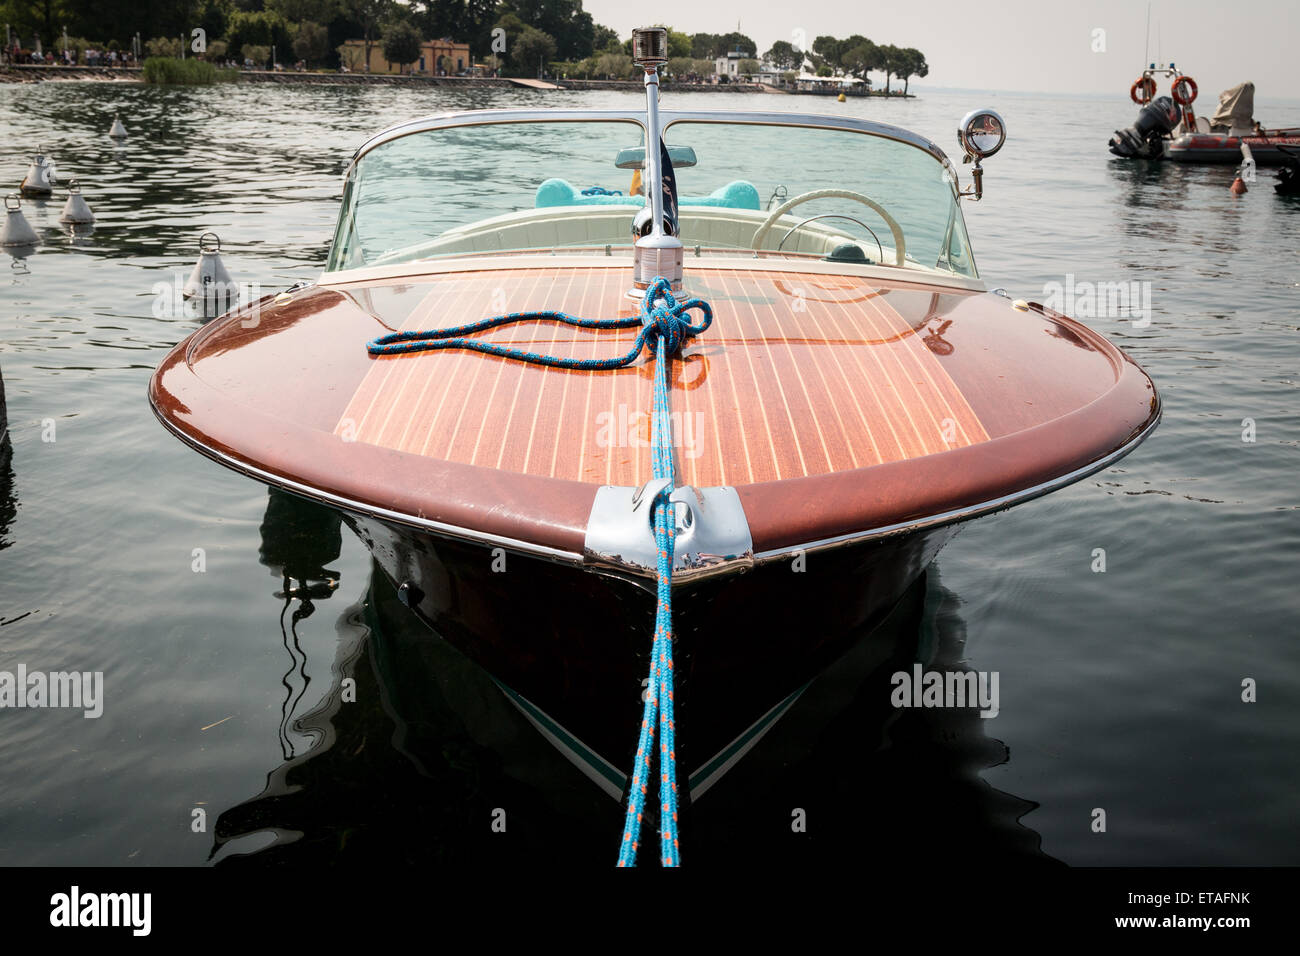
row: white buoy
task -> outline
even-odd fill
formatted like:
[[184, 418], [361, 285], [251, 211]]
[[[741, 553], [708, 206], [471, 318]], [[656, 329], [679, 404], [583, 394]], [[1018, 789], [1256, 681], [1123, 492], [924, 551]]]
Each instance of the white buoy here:
[[55, 162], [42, 154], [39, 147], [20, 186], [20, 191], [23, 195], [35, 198], [45, 198], [51, 196], [56, 180]]
[[125, 139], [128, 135], [126, 128], [118, 116], [115, 116], [109, 135], [113, 139]]
[[69, 182], [69, 195], [59, 219], [62, 223], [83, 225], [93, 223], [96, 219], [81, 193], [78, 180], [74, 179]]
[[0, 245], [6, 248], [36, 246], [40, 241], [39, 236], [21, 213], [21, 202], [18, 194], [9, 194], [4, 200], [6, 218], [3, 226], [0, 230]]
[[200, 237], [199, 244], [201, 255], [183, 289], [184, 300], [199, 300], [204, 318], [215, 317], [234, 307], [238, 299], [238, 287], [220, 259], [220, 239], [215, 233], [207, 232]]

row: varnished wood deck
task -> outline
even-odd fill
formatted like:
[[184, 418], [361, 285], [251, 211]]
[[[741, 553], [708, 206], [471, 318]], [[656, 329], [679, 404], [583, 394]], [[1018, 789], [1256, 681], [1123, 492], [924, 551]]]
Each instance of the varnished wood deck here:
[[[714, 325], [685, 348], [686, 361], [673, 363], [672, 406], [678, 429], [678, 481], [700, 487], [815, 476], [919, 457], [987, 441], [985, 428], [936, 356], [922, 321], [908, 322], [863, 278], [693, 268], [688, 289], [712, 303]], [[594, 483], [638, 486], [650, 475], [649, 420], [651, 361], [613, 372], [564, 371], [471, 352], [449, 350], [375, 358], [336, 425], [335, 432], [372, 445], [496, 470]], [[625, 297], [628, 276], [621, 270], [583, 269], [559, 272], [539, 269], [440, 276], [400, 328], [408, 330], [453, 326], [509, 310], [559, 309], [588, 318], [633, 314], [638, 303]], [[629, 349], [636, 330], [591, 332], [553, 323], [531, 323], [486, 332], [484, 339], [556, 355], [587, 357], [617, 355]]]

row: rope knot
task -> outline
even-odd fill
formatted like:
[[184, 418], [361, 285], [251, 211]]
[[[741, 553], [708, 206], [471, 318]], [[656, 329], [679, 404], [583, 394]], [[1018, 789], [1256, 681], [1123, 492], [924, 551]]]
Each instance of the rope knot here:
[[[692, 297], [679, 303], [673, 294], [668, 279], [658, 275], [647, 289], [642, 304], [641, 312], [643, 325], [642, 337], [657, 335], [667, 355], [676, 355], [687, 339], [704, 332], [712, 324], [712, 309], [704, 300]], [[689, 320], [689, 311], [696, 308], [702, 313], [702, 323], [696, 327]]]

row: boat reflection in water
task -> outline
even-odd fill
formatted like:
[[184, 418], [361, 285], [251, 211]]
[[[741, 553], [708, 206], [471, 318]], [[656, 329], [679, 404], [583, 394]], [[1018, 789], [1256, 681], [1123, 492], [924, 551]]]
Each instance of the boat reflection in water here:
[[0, 372], [0, 549], [4, 549], [12, 543], [9, 538], [9, 530], [16, 515], [17, 502], [14, 496], [14, 474], [12, 466], [12, 441], [9, 431], [3, 376]]
[[[306, 713], [295, 713], [304, 695], [288, 680], [282, 745], [290, 730], [311, 742], [305, 750], [285, 746], [285, 762], [272, 770], [262, 793], [218, 815], [212, 857], [221, 865], [395, 862], [482, 865], [560, 860], [572, 866], [605, 865], [623, 808], [566, 743], [564, 727], [535, 724], [511, 690], [413, 617], [376, 562], [364, 600], [339, 615], [330, 690]], [[961, 849], [967, 859], [1051, 864], [1036, 833], [1019, 822], [1036, 804], [990, 788], [979, 773], [1008, 760], [1007, 747], [989, 736], [977, 708], [897, 709], [891, 704], [891, 676], [920, 662], [928, 670], [963, 673], [965, 630], [958, 598], [945, 588], [934, 565], [914, 583], [882, 624], [851, 642], [848, 650], [783, 706], [773, 719], [703, 780], [693, 779], [695, 799], [682, 815], [693, 863], [782, 862], [817, 864], [858, 852], [876, 859], [909, 860]], [[273, 493], [263, 528], [262, 562], [309, 578], [337, 555], [337, 513], [332, 520], [315, 504]], [[328, 593], [288, 584], [286, 647], [303, 675], [306, 663], [292, 626]], [[730, 698], [742, 710], [754, 703], [742, 686]], [[797, 812], [808, 822], [804, 833], [792, 827]]]
[[338, 587], [339, 572], [326, 569], [325, 565], [338, 559], [341, 551], [341, 522], [338, 512], [314, 502], [300, 498], [274, 488], [268, 488], [269, 498], [261, 531], [262, 545], [258, 560], [282, 580], [281, 590], [273, 596], [283, 601], [279, 623], [284, 646], [292, 664], [282, 679], [286, 691], [281, 724], [281, 747], [286, 761], [295, 756], [296, 746], [292, 737], [292, 715], [305, 694], [311, 679], [306, 672], [307, 659], [298, 637], [297, 624], [315, 612], [315, 602], [328, 599]]

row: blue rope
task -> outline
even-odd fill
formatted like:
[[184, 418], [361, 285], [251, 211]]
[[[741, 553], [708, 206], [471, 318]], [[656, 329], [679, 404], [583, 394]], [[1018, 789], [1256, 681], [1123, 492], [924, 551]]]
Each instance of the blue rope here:
[[[425, 331], [398, 332], [379, 337], [367, 344], [368, 351], [375, 355], [400, 354], [439, 349], [465, 349], [557, 368], [585, 370], [611, 370], [632, 365], [652, 335], [667, 346], [667, 355], [676, 355], [684, 341], [705, 331], [712, 322], [712, 308], [700, 298], [690, 298], [678, 304], [665, 278], [658, 276], [647, 290], [638, 315], [617, 319], [587, 319], [552, 310], [509, 313], [455, 327]], [[580, 328], [600, 330], [643, 327], [632, 347], [625, 355], [604, 359], [581, 359], [547, 355], [469, 338], [474, 334], [512, 323], [529, 321], [554, 321]], [[704, 319], [699, 326], [692, 325], [686, 315], [693, 309], [699, 309]]]
[[598, 186], [593, 186], [580, 191], [583, 196], [623, 196], [621, 190], [611, 190]]
[[669, 499], [674, 483], [671, 428], [664, 356], [664, 344], [661, 340], [657, 349], [652, 424], [652, 473], [654, 478], [668, 478], [668, 484], [659, 492], [654, 505], [654, 524], [657, 547], [657, 612], [648, 684], [618, 863], [620, 867], [635, 866], [641, 825], [650, 774], [656, 723], [660, 739], [660, 815], [661, 865], [674, 868], [680, 864], [677, 830], [677, 799], [673, 696], [672, 621], [672, 599], [671, 580], [675, 533], [674, 507]]
[[[551, 310], [505, 314], [457, 327], [419, 332], [397, 332], [368, 342], [368, 351], [374, 355], [401, 354], [440, 349], [465, 349], [558, 368], [604, 371], [631, 365], [652, 337], [655, 362], [652, 423], [652, 474], [655, 479], [669, 479], [654, 500], [654, 530], [657, 547], [657, 609], [649, 677], [618, 865], [635, 866], [657, 730], [659, 739], [661, 864], [669, 868], [679, 866], [678, 814], [673, 693], [672, 571], [675, 535], [674, 507], [669, 498], [674, 486], [673, 448], [666, 366], [686, 340], [705, 331], [712, 324], [712, 308], [698, 297], [677, 302], [667, 280], [661, 275], [648, 287], [637, 316], [613, 320], [586, 319]], [[587, 329], [616, 329], [643, 326], [631, 350], [623, 356], [604, 359], [578, 359], [540, 354], [469, 338], [476, 333], [516, 322], [549, 320]], [[702, 312], [701, 325], [692, 325], [687, 316], [692, 308]]]

